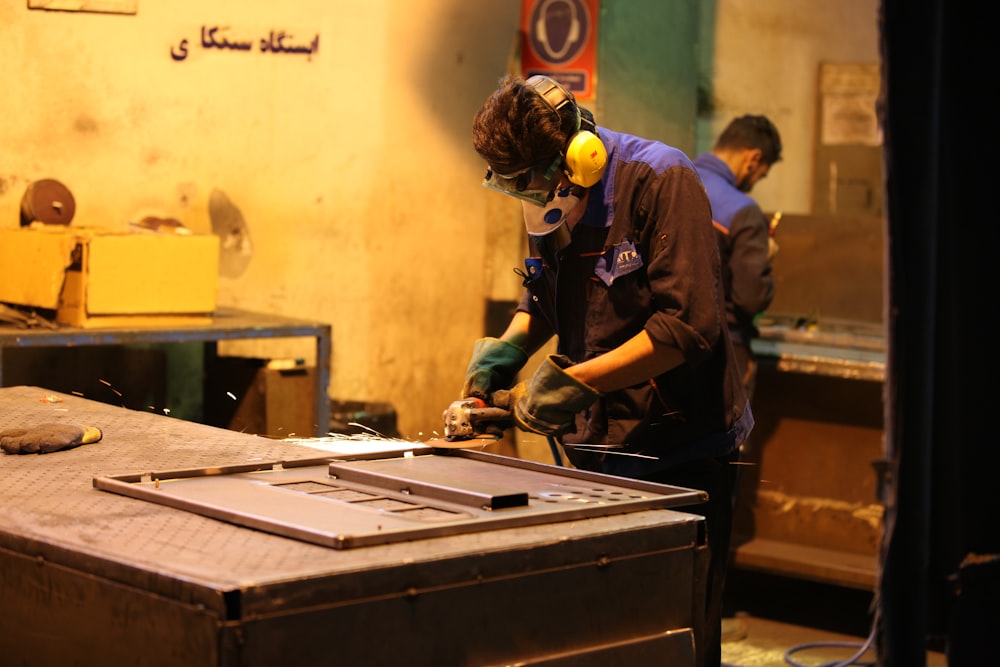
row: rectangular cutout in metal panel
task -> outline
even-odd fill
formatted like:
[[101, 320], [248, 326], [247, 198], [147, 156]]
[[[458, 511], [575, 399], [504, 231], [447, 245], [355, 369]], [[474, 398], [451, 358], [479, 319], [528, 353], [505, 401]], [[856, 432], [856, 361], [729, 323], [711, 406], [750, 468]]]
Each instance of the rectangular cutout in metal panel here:
[[466, 450], [437, 450], [429, 449], [376, 458], [351, 457], [303, 464], [274, 462], [251, 466], [94, 477], [95, 488], [201, 514], [239, 525], [339, 549], [579, 519], [652, 509], [677, 507], [704, 502], [706, 494], [701, 491], [620, 478]]

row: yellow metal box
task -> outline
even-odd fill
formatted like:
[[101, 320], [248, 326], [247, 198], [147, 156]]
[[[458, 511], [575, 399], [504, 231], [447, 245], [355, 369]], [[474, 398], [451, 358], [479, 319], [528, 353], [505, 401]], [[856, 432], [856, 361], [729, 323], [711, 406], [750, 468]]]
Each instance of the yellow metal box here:
[[0, 230], [0, 302], [56, 310], [56, 321], [74, 326], [93, 327], [141, 324], [146, 320], [160, 324], [198, 322], [209, 319], [216, 306], [219, 246], [219, 238], [214, 235], [123, 232], [100, 228], [50, 226]]

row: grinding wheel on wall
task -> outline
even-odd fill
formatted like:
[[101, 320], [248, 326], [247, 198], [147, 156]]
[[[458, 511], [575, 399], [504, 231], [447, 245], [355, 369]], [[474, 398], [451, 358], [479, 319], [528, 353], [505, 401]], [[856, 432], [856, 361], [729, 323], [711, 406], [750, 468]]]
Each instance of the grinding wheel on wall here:
[[21, 200], [20, 219], [20, 226], [25, 227], [36, 221], [49, 224], [69, 225], [75, 213], [75, 199], [67, 187], [59, 181], [52, 179], [42, 179], [29, 184]]

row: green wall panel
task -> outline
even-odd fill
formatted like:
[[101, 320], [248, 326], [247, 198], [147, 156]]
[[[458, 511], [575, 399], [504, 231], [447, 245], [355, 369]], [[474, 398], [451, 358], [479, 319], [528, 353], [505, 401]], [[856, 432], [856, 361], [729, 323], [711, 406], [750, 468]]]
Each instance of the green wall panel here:
[[613, 129], [660, 140], [694, 155], [696, 140], [700, 72], [699, 57], [699, 37], [702, 29], [701, 12], [714, 7], [714, 2], [701, 4], [696, 0], [604, 0], [601, 4], [598, 40], [598, 81], [595, 113], [598, 123]]

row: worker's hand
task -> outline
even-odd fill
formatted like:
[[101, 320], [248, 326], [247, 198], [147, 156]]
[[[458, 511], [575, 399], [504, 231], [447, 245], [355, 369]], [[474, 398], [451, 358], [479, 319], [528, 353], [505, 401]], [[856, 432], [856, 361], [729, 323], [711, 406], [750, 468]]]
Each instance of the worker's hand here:
[[487, 337], [476, 341], [471, 359], [466, 372], [461, 398], [473, 397], [488, 401], [495, 391], [508, 388], [513, 384], [518, 372], [528, 360], [528, 354], [520, 347], [497, 338]]
[[103, 437], [100, 428], [71, 424], [47, 423], [25, 428], [8, 429], [0, 432], [0, 447], [6, 454], [43, 454], [70, 448], [99, 441]]
[[778, 252], [779, 247], [773, 236], [769, 236], [768, 239], [768, 262], [772, 261]]
[[548, 355], [531, 379], [514, 386], [506, 395], [499, 391], [494, 396], [494, 404], [505, 403], [520, 428], [547, 436], [556, 436], [573, 430], [575, 415], [593, 404], [600, 394], [596, 389], [574, 378], [564, 370], [573, 364], [568, 358], [562, 355]]

